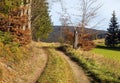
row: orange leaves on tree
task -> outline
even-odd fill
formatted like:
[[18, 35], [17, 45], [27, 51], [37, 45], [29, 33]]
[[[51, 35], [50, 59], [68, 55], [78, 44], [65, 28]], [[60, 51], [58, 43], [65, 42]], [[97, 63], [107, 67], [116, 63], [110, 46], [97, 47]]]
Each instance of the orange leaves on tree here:
[[[82, 37], [80, 32], [79, 31], [78, 45], [79, 48], [80, 46], [83, 50], [87, 51], [90, 50], [95, 47], [95, 45], [93, 41], [90, 39], [92, 39], [92, 35], [87, 33], [82, 34]], [[66, 43], [71, 44], [73, 44], [74, 38], [74, 33], [69, 30], [70, 29], [65, 29], [64, 31], [65, 37], [65, 39]]]
[[7, 16], [5, 16], [1, 14], [0, 15], [0, 30], [4, 32], [11, 32], [11, 33], [13, 36], [13, 41], [20, 43], [20, 45], [25, 45], [29, 43], [30, 43], [31, 39], [31, 31], [28, 27], [28, 16], [26, 15], [21, 15], [21, 11], [25, 11], [23, 9], [25, 8], [18, 8], [16, 9], [11, 10]]

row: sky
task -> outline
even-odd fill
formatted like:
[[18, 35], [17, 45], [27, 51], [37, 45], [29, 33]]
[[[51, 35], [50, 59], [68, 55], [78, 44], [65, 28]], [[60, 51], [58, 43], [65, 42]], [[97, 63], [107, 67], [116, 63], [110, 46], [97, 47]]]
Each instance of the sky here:
[[[90, 26], [92, 26], [99, 22], [99, 24], [94, 28], [96, 29], [103, 30], [107, 30], [107, 29], [109, 26], [110, 20], [112, 16], [112, 12], [114, 11], [116, 12], [116, 16], [118, 20], [119, 24], [120, 22], [120, 0], [98, 0], [98, 3], [97, 1], [96, 5], [101, 4], [102, 6], [97, 12], [97, 17], [92, 20], [89, 25]], [[76, 25], [79, 23], [80, 19], [78, 16], [74, 16], [79, 13], [78, 8], [80, 7], [80, 3], [79, 0], [63, 0], [63, 4], [66, 9], [67, 9], [67, 14], [68, 12], [70, 16], [73, 24]], [[60, 1], [54, 0], [54, 3], [49, 0], [49, 8], [51, 19], [53, 23], [53, 25], [61, 25], [60, 19], [60, 15], [62, 14], [61, 4], [58, 2]]]

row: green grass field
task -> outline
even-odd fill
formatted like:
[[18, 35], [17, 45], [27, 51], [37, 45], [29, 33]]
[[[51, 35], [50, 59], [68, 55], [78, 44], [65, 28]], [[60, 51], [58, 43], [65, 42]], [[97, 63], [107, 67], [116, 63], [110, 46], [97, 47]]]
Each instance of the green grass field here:
[[113, 49], [107, 48], [103, 46], [99, 47], [97, 47], [92, 50], [92, 52], [99, 55], [103, 55], [104, 57], [116, 60], [119, 60], [120, 62], [120, 48], [115, 48]]
[[97, 45], [96, 48], [95, 48], [92, 50], [90, 51], [93, 53], [104, 56], [105, 57], [110, 59], [119, 60], [120, 62], [120, 47], [113, 48], [109, 48], [104, 45], [105, 40], [103, 39], [97, 39], [99, 40], [94, 40], [94, 43]]

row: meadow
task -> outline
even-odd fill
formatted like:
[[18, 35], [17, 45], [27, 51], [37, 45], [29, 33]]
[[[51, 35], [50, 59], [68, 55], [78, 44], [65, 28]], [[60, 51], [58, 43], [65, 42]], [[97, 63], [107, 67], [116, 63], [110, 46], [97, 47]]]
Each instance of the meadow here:
[[103, 56], [110, 59], [119, 60], [120, 62], [120, 48], [111, 48], [111, 49], [104, 46], [98, 46], [92, 50], [93, 53], [102, 55]]
[[96, 46], [97, 47], [90, 51], [96, 54], [98, 54], [110, 59], [119, 60], [120, 62], [120, 47], [110, 48], [111, 47], [106, 47], [104, 44], [104, 39], [98, 39], [100, 40], [96, 40], [94, 41], [96, 45]]

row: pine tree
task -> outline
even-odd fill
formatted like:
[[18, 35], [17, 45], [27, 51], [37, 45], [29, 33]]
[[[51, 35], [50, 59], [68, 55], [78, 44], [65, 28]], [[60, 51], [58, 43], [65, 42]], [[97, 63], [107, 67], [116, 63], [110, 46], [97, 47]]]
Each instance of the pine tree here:
[[119, 28], [118, 37], [119, 43], [120, 45], [120, 30]]
[[47, 4], [46, 0], [33, 0], [32, 7], [32, 29], [33, 39], [37, 41], [38, 41], [42, 38], [47, 38], [49, 34], [52, 30], [52, 25], [48, 10], [48, 2]]
[[109, 47], [115, 47], [118, 43], [118, 30], [119, 26], [117, 20], [115, 13], [115, 10], [112, 15], [111, 21], [108, 29], [106, 30], [108, 30], [105, 40], [105, 45]]

